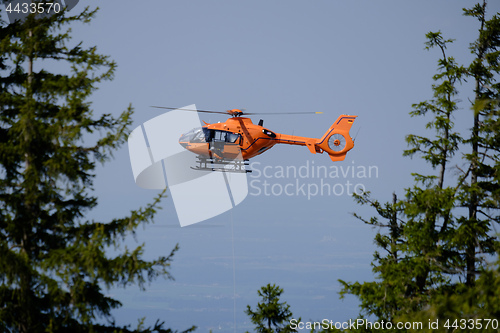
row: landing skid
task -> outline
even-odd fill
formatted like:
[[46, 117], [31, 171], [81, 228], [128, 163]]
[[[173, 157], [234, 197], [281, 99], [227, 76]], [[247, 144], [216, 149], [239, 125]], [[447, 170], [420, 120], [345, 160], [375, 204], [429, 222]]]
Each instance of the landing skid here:
[[213, 158], [209, 158], [197, 156], [197, 162], [199, 165], [190, 168], [194, 170], [209, 171], [227, 172], [236, 173], [245, 173], [252, 172], [252, 170], [248, 170], [244, 167], [249, 165], [248, 160], [228, 160]]

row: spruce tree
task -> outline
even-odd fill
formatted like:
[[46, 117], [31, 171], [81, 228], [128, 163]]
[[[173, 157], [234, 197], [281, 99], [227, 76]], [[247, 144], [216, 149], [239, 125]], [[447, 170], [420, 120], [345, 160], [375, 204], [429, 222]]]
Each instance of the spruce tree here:
[[462, 222], [461, 240], [465, 245], [466, 268], [467, 272], [466, 284], [470, 287], [474, 286], [475, 275], [482, 270], [481, 259], [484, 254], [493, 254], [498, 248], [497, 240], [491, 233], [494, 223], [500, 222], [500, 216], [497, 211], [500, 207], [500, 116], [499, 110], [500, 92], [500, 84], [499, 80], [500, 68], [500, 16], [496, 15], [487, 20], [486, 13], [487, 4], [485, 0], [480, 4], [476, 4], [472, 9], [464, 9], [464, 15], [477, 19], [479, 26], [477, 40], [471, 44], [470, 49], [475, 58], [468, 67], [468, 74], [474, 81], [474, 99], [472, 100], [473, 124], [468, 142], [471, 147], [471, 152], [465, 156], [469, 163], [469, 167], [465, 172], [469, 177], [462, 188], [462, 205], [468, 208], [469, 214]]
[[[373, 263], [376, 282], [350, 283], [342, 281], [343, 287], [340, 295], [353, 294], [361, 300], [361, 315], [376, 316], [378, 320], [401, 321], [421, 320], [426, 321], [430, 318], [444, 319], [453, 314], [454, 318], [479, 318], [480, 314], [498, 315], [498, 307], [491, 301], [498, 293], [498, 269], [487, 265], [485, 257], [499, 252], [499, 236], [494, 234], [495, 226], [500, 220], [498, 213], [500, 193], [500, 120], [499, 116], [500, 84], [497, 77], [500, 72], [500, 21], [498, 14], [486, 19], [486, 1], [469, 9], [464, 9], [464, 14], [478, 19], [480, 25], [478, 39], [470, 46], [475, 58], [469, 66], [459, 66], [453, 57], [447, 56], [447, 45], [453, 40], [445, 40], [440, 32], [427, 33], [427, 49], [437, 48], [441, 55], [438, 64], [438, 73], [434, 76], [433, 99], [413, 105], [412, 116], [433, 116], [426, 128], [436, 130], [433, 137], [407, 135], [407, 141], [410, 147], [403, 155], [419, 156], [426, 160], [437, 173], [427, 175], [414, 173], [415, 185], [405, 191], [405, 198], [384, 204], [370, 198], [369, 192], [355, 198], [360, 203], [369, 205], [376, 209], [378, 216], [367, 220], [360, 217], [364, 222], [381, 228], [375, 239], [377, 245], [387, 253], [383, 256], [376, 251]], [[459, 87], [462, 82], [471, 78], [475, 83], [470, 133], [456, 133], [453, 129], [453, 119], [459, 116]], [[451, 158], [457, 154], [465, 162], [465, 166], [456, 166], [456, 177], [448, 177], [446, 171], [450, 169]]]
[[278, 286], [268, 284], [257, 291], [262, 300], [258, 304], [254, 311], [248, 304], [245, 312], [251, 319], [252, 323], [256, 325], [255, 331], [260, 333], [287, 332], [297, 332], [289, 326], [293, 315], [290, 310], [290, 306], [285, 302], [280, 302], [280, 297], [284, 290]]
[[[127, 216], [107, 222], [88, 220], [84, 216], [99, 203], [92, 192], [96, 165], [109, 159], [112, 152], [125, 142], [131, 122], [131, 106], [118, 117], [107, 114], [94, 113], [89, 98], [99, 82], [112, 79], [116, 64], [106, 56], [100, 55], [95, 47], [86, 48], [80, 43], [72, 43], [69, 24], [90, 22], [96, 11], [87, 8], [79, 14], [71, 16], [67, 12], [39, 17], [30, 14], [25, 20], [11, 23], [1, 22], [0, 66], [0, 217], [0, 330], [8, 332], [33, 333], [42, 332], [127, 332], [132, 329], [115, 326], [111, 311], [121, 306], [119, 301], [106, 295], [106, 288], [136, 284], [141, 286], [159, 276], [170, 278], [168, 269], [175, 250], [151, 261], [143, 260], [143, 245], [130, 250], [123, 248], [123, 240], [141, 224], [151, 222], [157, 209], [161, 194], [150, 205], [133, 211]], [[154, 327], [135, 330], [147, 332], [154, 328], [159, 332], [169, 332], [159, 320]], [[57, 62], [60, 72], [45, 70]]]
[[446, 46], [453, 40], [445, 40], [440, 33], [429, 32], [427, 36], [426, 49], [437, 47], [440, 51], [441, 57], [438, 62], [438, 73], [434, 77], [436, 84], [432, 85], [435, 98], [413, 105], [412, 116], [432, 115], [432, 119], [426, 127], [435, 131], [435, 136], [431, 138], [417, 135], [407, 135], [407, 142], [411, 148], [403, 153], [408, 156], [421, 155], [437, 171], [437, 175], [413, 174], [416, 185], [406, 190], [405, 199], [398, 200], [394, 193], [392, 202], [383, 204], [370, 198], [369, 193], [355, 197], [358, 203], [369, 205], [376, 209], [378, 216], [367, 220], [355, 214], [360, 219], [366, 223], [381, 228], [375, 239], [377, 246], [384, 250], [385, 256], [376, 251], [373, 270], [378, 281], [362, 283], [349, 283], [342, 281], [343, 287], [341, 295], [350, 294], [356, 295], [360, 300], [363, 315], [376, 316], [379, 320], [392, 321], [400, 320], [403, 314], [413, 313], [422, 309], [434, 295], [449, 287], [450, 283], [450, 272], [454, 269], [459, 258], [450, 242], [455, 225], [452, 210], [455, 206], [458, 188], [445, 187], [445, 173], [451, 157], [456, 153], [462, 140], [458, 134], [453, 131], [453, 116], [458, 108], [456, 98], [458, 92], [456, 86], [464, 75], [465, 69], [455, 63], [454, 59], [446, 55]]
[[[474, 85], [474, 97], [471, 102], [473, 124], [467, 142], [470, 146], [470, 153], [464, 155], [469, 165], [463, 170], [459, 198], [459, 206], [467, 208], [468, 214], [458, 220], [459, 226], [454, 238], [455, 246], [463, 259], [463, 269], [460, 275], [462, 283], [456, 283], [454, 292], [443, 293], [422, 313], [422, 317], [438, 320], [442, 323], [439, 331], [447, 331], [472, 328], [486, 332], [498, 332], [500, 313], [499, 299], [500, 295], [500, 261], [498, 257], [500, 251], [498, 230], [495, 226], [500, 222], [500, 114], [499, 110], [500, 100], [500, 18], [498, 13], [487, 20], [486, 12], [487, 5], [485, 1], [469, 9], [464, 9], [464, 15], [478, 19], [479, 36], [470, 48], [475, 58], [467, 68], [467, 73]], [[496, 255], [498, 260], [487, 264], [486, 255]]]

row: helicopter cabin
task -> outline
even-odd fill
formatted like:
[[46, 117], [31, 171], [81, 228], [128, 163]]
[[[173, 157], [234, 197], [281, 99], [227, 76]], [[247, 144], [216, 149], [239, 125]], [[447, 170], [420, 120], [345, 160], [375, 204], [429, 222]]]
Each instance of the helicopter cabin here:
[[241, 136], [240, 134], [227, 131], [210, 129], [206, 128], [197, 128], [181, 136], [178, 142], [200, 143], [221, 142], [237, 144], [240, 144]]

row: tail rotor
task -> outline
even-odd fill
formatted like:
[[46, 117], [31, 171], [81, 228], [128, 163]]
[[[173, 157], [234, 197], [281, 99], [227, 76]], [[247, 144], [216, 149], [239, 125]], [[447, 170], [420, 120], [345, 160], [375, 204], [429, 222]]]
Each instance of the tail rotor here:
[[329, 154], [332, 161], [340, 161], [344, 160], [347, 153], [350, 150], [354, 147], [354, 142], [349, 133], [353, 123], [357, 116], [347, 115], [341, 115], [328, 130], [319, 141], [316, 145], [321, 149]]

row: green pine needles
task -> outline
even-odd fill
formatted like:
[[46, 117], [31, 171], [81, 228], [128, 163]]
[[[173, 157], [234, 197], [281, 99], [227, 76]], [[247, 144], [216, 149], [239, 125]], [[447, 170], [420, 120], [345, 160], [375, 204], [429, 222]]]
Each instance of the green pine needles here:
[[[420, 321], [424, 323], [424, 331], [436, 331], [425, 326], [430, 319], [442, 322], [437, 331], [450, 331], [462, 328], [453, 324], [465, 320], [475, 320], [472, 329], [478, 329], [477, 320], [500, 318], [498, 300], [500, 296], [500, 264], [492, 265], [489, 261], [496, 260], [500, 249], [500, 241], [496, 233], [500, 217], [500, 75], [500, 18], [498, 13], [488, 19], [486, 13], [487, 3], [483, 1], [470, 9], [464, 9], [464, 15], [478, 20], [478, 38], [469, 46], [474, 59], [468, 66], [462, 66], [447, 54], [447, 46], [454, 41], [444, 38], [440, 32], [427, 33], [426, 49], [439, 50], [438, 71], [434, 77], [433, 98], [413, 105], [411, 116], [425, 116], [430, 118], [426, 128], [434, 133], [428, 137], [410, 134], [406, 137], [409, 147], [404, 156], [418, 156], [429, 162], [434, 172], [430, 174], [413, 174], [415, 185], [405, 190], [404, 199], [398, 199], [395, 194], [392, 201], [384, 204], [372, 199], [368, 193], [355, 197], [357, 203], [374, 207], [378, 215], [369, 219], [354, 215], [366, 223], [380, 229], [374, 241], [381, 251], [374, 254], [373, 268], [376, 278], [374, 282], [354, 283], [343, 282], [342, 297], [348, 294], [357, 296], [360, 300], [361, 316], [375, 317], [379, 321], [403, 322]], [[459, 89], [464, 81], [474, 82], [470, 107], [460, 106]], [[464, 118], [466, 111], [470, 111], [470, 131], [460, 134], [454, 130], [454, 118]], [[456, 155], [462, 159], [459, 165], [452, 165], [452, 158]], [[497, 331], [495, 327], [482, 326], [481, 331]], [[381, 330], [393, 333], [406, 330]]]
[[[262, 286], [258, 291], [258, 294], [261, 300], [253, 311], [249, 304], [245, 312], [250, 318], [255, 327], [254, 331], [261, 333], [266, 333], [281, 332], [285, 333], [297, 331], [291, 327], [291, 321], [293, 317], [290, 307], [286, 302], [280, 302], [280, 299], [283, 289], [276, 285], [267, 284], [266, 286]], [[301, 322], [301, 318], [298, 318], [297, 322]]]
[[[71, 31], [67, 26], [74, 22], [90, 22], [96, 11], [86, 9], [78, 15], [71, 16], [64, 12], [49, 17], [37, 19], [31, 14], [24, 22], [16, 22], [9, 25], [2, 21], [0, 48], [0, 274], [0, 331], [29, 333], [48, 332], [171, 332], [160, 322], [150, 328], [144, 328], [142, 323], [137, 330], [115, 326], [110, 311], [121, 306], [120, 302], [105, 295], [105, 287], [136, 285], [141, 286], [159, 276], [170, 278], [168, 269], [177, 246], [171, 252], [152, 261], [143, 260], [143, 246], [130, 250], [120, 248], [121, 241], [141, 224], [151, 222], [156, 212], [161, 195], [149, 206], [131, 212], [129, 216], [104, 223], [86, 220], [85, 215], [97, 205], [97, 198], [92, 195], [92, 184], [95, 174], [96, 163], [106, 161], [126, 140], [131, 122], [131, 106], [117, 118], [109, 114], [94, 115], [89, 98], [100, 82], [112, 79], [116, 64], [106, 56], [98, 54], [95, 47], [89, 48], [71, 42]], [[51, 62], [56, 62], [68, 70], [59, 74], [43, 69]], [[103, 134], [96, 139], [84, 140], [89, 137], [95, 138], [98, 132]], [[114, 249], [115, 255], [110, 255], [109, 249]]]

